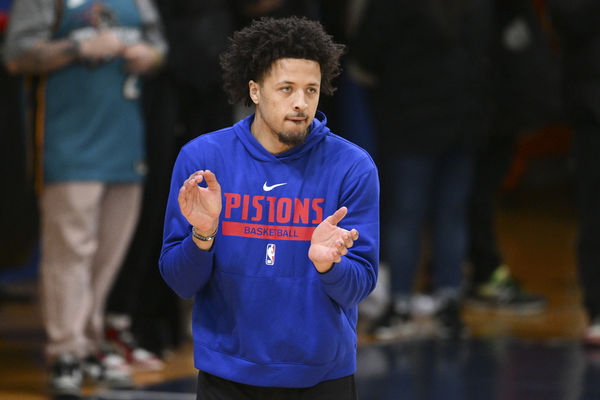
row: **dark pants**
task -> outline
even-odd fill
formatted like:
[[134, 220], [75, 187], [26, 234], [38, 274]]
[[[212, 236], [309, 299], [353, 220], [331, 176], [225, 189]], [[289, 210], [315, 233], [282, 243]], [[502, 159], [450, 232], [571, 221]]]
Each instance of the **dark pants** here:
[[5, 195], [0, 197], [0, 253], [2, 257], [0, 261], [0, 271], [20, 266], [29, 260], [35, 250], [38, 238], [38, 211], [33, 182], [33, 166], [32, 161], [33, 137], [26, 131], [22, 121], [21, 96], [21, 78], [9, 75], [3, 66], [0, 66], [0, 133], [3, 139], [3, 144], [0, 149], [1, 169], [1, 176], [0, 181]]
[[462, 150], [452, 150], [443, 154], [427, 155], [401, 156], [386, 159], [383, 166], [384, 182], [382, 189], [386, 219], [383, 224], [384, 236], [382, 251], [383, 258], [391, 265], [391, 288], [394, 297], [411, 295], [416, 278], [421, 252], [422, 233], [429, 214], [430, 219], [433, 286], [434, 290], [459, 289], [462, 279], [462, 268], [468, 239], [466, 209], [472, 178], [473, 156], [472, 151]]
[[495, 196], [507, 172], [514, 154], [516, 134], [499, 133], [491, 136], [485, 146], [478, 150], [475, 163], [473, 183], [469, 200], [469, 245], [468, 254], [472, 270], [472, 284], [477, 285], [483, 283], [489, 279], [496, 268], [503, 262], [497, 243], [495, 220]]
[[322, 382], [314, 386], [307, 388], [291, 388], [263, 387], [247, 385], [231, 381], [200, 371], [199, 370], [198, 379], [197, 400], [304, 400], [356, 400], [357, 396], [354, 379], [354, 375], [332, 380]]
[[600, 123], [596, 121], [588, 121], [588, 123], [574, 126], [573, 151], [576, 169], [576, 177], [578, 188], [579, 224], [577, 247], [577, 263], [579, 268], [580, 280], [583, 291], [585, 308], [592, 318], [600, 315]]

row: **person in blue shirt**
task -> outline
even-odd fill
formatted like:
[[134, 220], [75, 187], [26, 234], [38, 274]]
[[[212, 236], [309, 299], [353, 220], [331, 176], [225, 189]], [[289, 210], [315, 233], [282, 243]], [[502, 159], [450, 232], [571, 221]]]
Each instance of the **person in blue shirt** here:
[[165, 220], [163, 246], [159, 263], [161, 274], [169, 286], [182, 298], [194, 297], [193, 328], [195, 367], [199, 370], [197, 399], [264, 398], [355, 399], [357, 306], [377, 285], [379, 234], [379, 182], [376, 166], [366, 151], [329, 131], [325, 115], [317, 110], [320, 95], [333, 93], [332, 81], [339, 73], [339, 58], [344, 50], [318, 23], [301, 17], [278, 18], [261, 18], [235, 33], [221, 59], [225, 89], [232, 103], [244, 102], [255, 107], [255, 112], [233, 126], [197, 137], [181, 149], [174, 167]]

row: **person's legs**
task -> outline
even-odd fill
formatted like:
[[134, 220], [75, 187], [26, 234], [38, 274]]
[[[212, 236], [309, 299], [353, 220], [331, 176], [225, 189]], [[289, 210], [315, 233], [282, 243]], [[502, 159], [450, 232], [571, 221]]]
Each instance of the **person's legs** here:
[[98, 248], [92, 263], [91, 287], [93, 299], [90, 317], [86, 329], [91, 347], [90, 352], [97, 351], [99, 345], [104, 338], [104, 311], [109, 290], [116, 276], [130, 242], [139, 214], [142, 189], [141, 183], [124, 183], [120, 184], [106, 184], [104, 193], [100, 206], [100, 211], [98, 223]]
[[474, 154], [467, 150], [454, 150], [444, 155], [437, 164], [436, 181], [433, 190], [433, 200], [431, 217], [432, 233], [432, 250], [433, 286], [436, 291], [454, 292], [458, 295], [463, 276], [463, 264], [465, 260], [468, 239], [467, 220], [467, 200], [472, 180]]
[[114, 349], [104, 345], [104, 314], [107, 296], [118, 271], [134, 230], [139, 211], [142, 187], [140, 183], [116, 183], [114, 184], [103, 184], [103, 192], [99, 206], [97, 237], [98, 241], [98, 247], [92, 262], [89, 290], [91, 294], [92, 303], [90, 308], [85, 331], [87, 342], [87, 353], [82, 364], [84, 372], [90, 379], [117, 387], [130, 386], [131, 382], [130, 370], [124, 358], [115, 353]]
[[495, 223], [495, 197], [508, 170], [513, 156], [516, 134], [504, 132], [492, 134], [485, 146], [479, 149], [476, 154], [473, 183], [468, 202], [469, 230], [469, 236], [467, 254], [471, 273], [467, 288], [467, 293], [469, 304], [479, 307], [498, 307], [520, 314], [531, 314], [543, 311], [546, 301], [542, 296], [529, 293], [524, 289], [519, 281], [512, 276], [509, 266], [504, 263], [497, 242]]
[[416, 276], [421, 257], [422, 235], [429, 203], [430, 186], [435, 156], [408, 156], [388, 158], [383, 161], [381, 194], [382, 202], [382, 263], [389, 265], [390, 300], [388, 305], [380, 316], [368, 328], [380, 339], [386, 340], [402, 336], [413, 336], [415, 325], [405, 323], [410, 319], [411, 297], [413, 295]]
[[574, 130], [573, 144], [578, 190], [579, 218], [579, 224], [577, 246], [577, 260], [580, 282], [583, 290], [584, 306], [591, 319], [600, 317], [600, 157], [600, 125], [590, 124], [576, 126]]
[[490, 278], [496, 268], [503, 262], [497, 244], [495, 225], [495, 196], [508, 169], [514, 152], [515, 134], [498, 133], [490, 136], [485, 146], [479, 149], [476, 154], [472, 187], [470, 193], [468, 210], [469, 226], [468, 256], [471, 266], [471, 279], [473, 285], [482, 284]]
[[102, 192], [102, 183], [68, 183], [50, 184], [46, 186], [40, 200], [42, 219], [41, 224], [42, 240], [41, 269], [41, 303], [48, 340], [46, 352], [50, 359], [67, 352], [79, 357], [85, 356], [87, 343], [84, 332], [93, 302], [91, 287], [91, 267], [98, 245], [96, 234], [100, 200]]
[[53, 394], [78, 394], [82, 381], [82, 376], [79, 361], [86, 354], [87, 342], [84, 331], [92, 305], [91, 276], [91, 265], [98, 245], [96, 234], [100, 200], [102, 193], [102, 184], [97, 182], [89, 183], [54, 183], [46, 186], [40, 199], [41, 221], [41, 259], [40, 268], [41, 304], [44, 323], [48, 338], [46, 354], [51, 366], [50, 377], [50, 386]]
[[384, 211], [383, 258], [390, 266], [392, 296], [396, 298], [407, 297], [412, 293], [421, 254], [422, 234], [429, 202], [430, 184], [432, 177], [434, 161], [434, 156], [407, 156], [387, 160], [384, 166], [386, 187], [381, 190], [385, 195], [386, 206]]
[[355, 384], [354, 375], [321, 382], [311, 387], [305, 388], [294, 388], [262, 387], [243, 384], [224, 379], [199, 370], [197, 389], [197, 400], [228, 400], [232, 399], [241, 400], [251, 400], [255, 399], [270, 400], [278, 400], [282, 399], [291, 400], [357, 400], [357, 395]]
[[431, 213], [432, 237], [432, 266], [433, 286], [436, 297], [439, 301], [439, 308], [436, 313], [440, 324], [439, 335], [443, 337], [457, 338], [466, 334], [460, 313], [460, 294], [463, 275], [463, 264], [465, 260], [468, 239], [467, 222], [467, 200], [472, 180], [473, 155], [469, 150], [458, 149], [450, 151], [438, 160], [435, 183], [433, 189], [433, 201]]

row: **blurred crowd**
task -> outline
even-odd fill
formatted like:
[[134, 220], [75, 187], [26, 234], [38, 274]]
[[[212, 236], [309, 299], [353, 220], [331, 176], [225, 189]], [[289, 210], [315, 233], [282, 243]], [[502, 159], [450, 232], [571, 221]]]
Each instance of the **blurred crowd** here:
[[193, 137], [228, 126], [253, 110], [228, 103], [221, 87], [219, 56], [232, 32], [257, 17], [297, 15], [319, 20], [337, 41], [349, 45], [335, 96], [321, 99], [320, 107], [327, 115], [332, 131], [364, 147], [378, 164], [382, 191], [382, 265], [377, 289], [360, 309], [366, 332], [384, 340], [410, 334], [416, 315], [426, 312], [437, 321], [436, 336], [459, 338], [469, 335], [460, 313], [465, 302], [527, 314], [543, 312], [545, 297], [529, 292], [512, 274], [496, 241], [495, 199], [510, 165], [518, 135], [551, 124], [568, 124], [572, 133], [571, 154], [580, 216], [576, 258], [589, 325], [582, 340], [600, 347], [600, 229], [600, 3], [596, 0], [301, 0], [111, 0], [0, 0], [0, 25], [3, 65], [0, 72], [3, 195], [0, 206], [0, 266], [4, 272], [39, 260], [49, 365], [66, 369], [74, 360], [60, 358], [69, 352], [89, 361], [90, 374], [127, 386], [131, 367], [161, 369], [161, 358], [189, 335], [189, 304], [176, 297], [161, 279], [157, 266], [171, 170], [179, 148]]

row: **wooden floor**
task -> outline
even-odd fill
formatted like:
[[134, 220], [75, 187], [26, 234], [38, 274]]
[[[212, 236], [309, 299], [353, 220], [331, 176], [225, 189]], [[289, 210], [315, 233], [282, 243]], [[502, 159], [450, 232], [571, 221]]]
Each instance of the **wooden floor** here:
[[520, 280], [529, 291], [547, 297], [548, 306], [545, 312], [536, 316], [517, 317], [500, 313], [479, 312], [475, 310], [465, 310], [465, 318], [476, 335], [510, 335], [533, 339], [558, 338], [562, 339], [579, 338], [586, 324], [584, 313], [580, 306], [581, 296], [575, 267], [576, 213], [571, 187], [559, 185], [535, 189], [528, 191], [518, 191], [500, 207], [497, 220], [498, 238], [506, 262], [515, 276]]
[[[545, 312], [537, 316], [521, 317], [504, 313], [471, 309], [464, 309], [465, 320], [476, 338], [512, 337], [525, 339], [535, 343], [546, 343], [550, 340], [576, 340], [584, 328], [585, 320], [579, 304], [580, 298], [574, 265], [574, 247], [576, 222], [571, 193], [568, 185], [551, 185], [535, 189], [519, 190], [511, 194], [511, 199], [500, 207], [498, 217], [498, 231], [500, 244], [505, 254], [505, 260], [510, 266], [514, 274], [530, 291], [544, 295], [548, 300], [548, 306]], [[44, 340], [37, 301], [9, 302], [0, 305], [0, 400], [44, 400], [46, 380], [42, 358], [42, 345]], [[173, 353], [167, 360], [167, 366], [162, 372], [136, 373], [135, 382], [141, 385], [149, 385], [194, 376], [191, 355], [191, 343]], [[376, 346], [370, 337], [361, 337], [361, 346]], [[361, 361], [369, 352], [362, 352], [358, 362], [361, 370]], [[86, 393], [91, 394], [95, 389], [87, 388]]]

